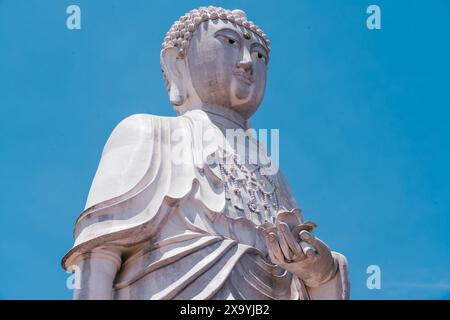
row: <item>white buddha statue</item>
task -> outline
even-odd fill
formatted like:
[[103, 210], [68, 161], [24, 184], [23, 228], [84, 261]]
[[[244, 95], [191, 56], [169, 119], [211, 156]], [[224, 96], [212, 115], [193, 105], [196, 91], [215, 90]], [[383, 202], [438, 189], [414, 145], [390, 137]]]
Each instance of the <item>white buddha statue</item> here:
[[144, 114], [132, 115], [118, 124], [107, 141], [90, 191], [85, 209], [76, 222], [74, 246], [62, 260], [64, 268], [78, 271], [81, 286], [74, 291], [74, 299], [345, 299], [350, 296], [346, 257], [332, 251], [311, 232], [315, 225], [305, 221], [287, 184], [281, 175], [267, 156], [255, 163], [249, 162], [249, 149], [259, 142], [249, 136], [247, 142], [235, 145], [224, 137], [229, 131], [242, 132], [249, 128], [249, 119], [259, 106], [264, 96], [270, 49], [268, 37], [239, 10], [231, 11], [215, 7], [202, 7], [181, 17], [167, 33], [161, 53], [161, 63], [170, 101], [177, 113], [177, 117], [162, 117]]

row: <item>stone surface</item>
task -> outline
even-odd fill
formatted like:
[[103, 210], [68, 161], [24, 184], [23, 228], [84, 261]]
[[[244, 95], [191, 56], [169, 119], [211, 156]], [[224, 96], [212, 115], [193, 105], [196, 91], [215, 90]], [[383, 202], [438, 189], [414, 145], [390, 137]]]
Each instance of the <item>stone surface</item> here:
[[74, 291], [75, 299], [347, 299], [349, 295], [348, 271], [345, 257], [331, 250], [311, 233], [316, 224], [304, 221], [288, 184], [279, 171], [263, 170], [274, 167], [271, 159], [260, 152], [256, 162], [249, 160], [249, 151], [260, 144], [250, 135], [236, 145], [226, 138], [227, 132], [242, 133], [249, 128], [249, 119], [259, 106], [264, 96], [270, 43], [259, 27], [249, 22], [242, 11], [231, 11], [210, 7], [192, 11], [174, 24], [163, 43], [161, 62], [170, 100], [177, 113], [178, 117], [163, 117], [141, 114], [127, 117], [114, 129], [104, 148], [98, 169], [91, 187], [85, 209], [76, 222], [74, 246], [63, 259], [64, 268], [78, 267], [82, 287]]

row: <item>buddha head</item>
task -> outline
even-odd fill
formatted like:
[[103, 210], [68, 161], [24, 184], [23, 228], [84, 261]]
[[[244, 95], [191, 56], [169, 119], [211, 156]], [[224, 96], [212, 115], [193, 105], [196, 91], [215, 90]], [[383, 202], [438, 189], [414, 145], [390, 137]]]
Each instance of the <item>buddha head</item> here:
[[164, 78], [171, 102], [178, 114], [191, 109], [202, 108], [202, 106], [218, 106], [233, 110], [239, 114], [245, 119], [249, 119], [259, 106], [264, 96], [270, 48], [270, 43], [263, 31], [252, 22], [248, 20], [245, 13], [239, 9], [232, 11], [210, 6], [190, 11], [173, 24], [166, 36], [162, 45], [161, 58], [161, 64]]

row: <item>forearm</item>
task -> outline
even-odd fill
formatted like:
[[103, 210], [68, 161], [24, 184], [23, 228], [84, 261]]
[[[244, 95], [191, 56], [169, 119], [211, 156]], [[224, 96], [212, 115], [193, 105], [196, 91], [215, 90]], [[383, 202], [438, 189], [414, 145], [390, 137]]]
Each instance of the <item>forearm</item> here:
[[73, 298], [77, 300], [107, 300], [113, 298], [113, 285], [117, 272], [121, 265], [120, 251], [113, 249], [103, 249], [95, 249], [91, 252], [82, 255], [75, 263], [80, 277], [79, 282], [80, 286], [74, 289], [74, 293]]
[[337, 265], [337, 271], [333, 277], [326, 282], [318, 286], [311, 287], [307, 287], [310, 299], [315, 300], [344, 300], [349, 299], [349, 291], [348, 268], [348, 264], [344, 256], [335, 252], [331, 252]]

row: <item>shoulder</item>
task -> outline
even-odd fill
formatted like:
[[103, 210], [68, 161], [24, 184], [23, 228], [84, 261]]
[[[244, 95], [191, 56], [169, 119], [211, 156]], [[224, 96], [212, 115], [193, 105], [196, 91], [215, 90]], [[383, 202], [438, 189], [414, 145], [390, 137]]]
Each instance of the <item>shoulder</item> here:
[[133, 188], [141, 180], [148, 168], [155, 154], [160, 152], [158, 145], [161, 143], [164, 134], [161, 130], [165, 123], [169, 123], [171, 118], [156, 116], [148, 114], [134, 114], [121, 121], [113, 130], [104, 146], [96, 173], [89, 192], [86, 208], [106, 200], [114, 198], [127, 192]]
[[160, 118], [159, 116], [148, 114], [134, 114], [125, 118], [118, 123], [114, 129], [113, 132], [118, 132], [122, 130], [126, 130], [138, 128], [143, 125], [147, 124], [156, 118]]
[[155, 133], [160, 130], [161, 126], [165, 124], [169, 124], [177, 120], [177, 117], [166, 117], [147, 114], [134, 114], [127, 117], [118, 123], [112, 131], [107, 141], [103, 150], [103, 155], [114, 149], [126, 146], [128, 145], [139, 144], [151, 138], [158, 137], [161, 135]]

